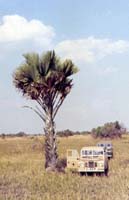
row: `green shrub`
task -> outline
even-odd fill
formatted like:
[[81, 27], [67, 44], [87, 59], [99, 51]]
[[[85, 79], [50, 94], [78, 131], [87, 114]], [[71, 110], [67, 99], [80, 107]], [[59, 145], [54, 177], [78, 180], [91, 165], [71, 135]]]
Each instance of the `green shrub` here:
[[110, 139], [117, 138], [121, 138], [122, 134], [123, 134], [127, 131], [126, 130], [117, 120], [116, 122], [112, 122], [104, 124], [104, 126], [100, 126], [96, 128], [92, 129], [92, 136], [95, 138], [112, 138]]

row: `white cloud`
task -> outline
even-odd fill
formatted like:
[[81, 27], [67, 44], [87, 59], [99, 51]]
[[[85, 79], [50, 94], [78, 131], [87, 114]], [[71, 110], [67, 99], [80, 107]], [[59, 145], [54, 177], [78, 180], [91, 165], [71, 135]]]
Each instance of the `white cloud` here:
[[47, 26], [40, 21], [34, 19], [29, 21], [23, 17], [18, 15], [7, 15], [2, 18], [2, 22], [0, 26], [0, 42], [11, 42], [24, 40], [31, 39], [37, 40], [39, 38], [42, 40], [47, 40], [47, 41], [51, 40], [54, 36], [55, 34], [53, 29], [51, 26]]
[[74, 61], [85, 62], [93, 62], [106, 56], [111, 55], [115, 53], [123, 53], [128, 50], [129, 50], [129, 41], [121, 40], [114, 41], [109, 39], [99, 39], [92, 37], [88, 37], [88, 38], [73, 40], [67, 40], [63, 41], [58, 44], [57, 43], [56, 49], [57, 51], [61, 56], [73, 59]]
[[[4, 66], [6, 62], [7, 64], [9, 59], [10, 60], [14, 61], [18, 59], [23, 53], [30, 52], [41, 52], [45, 50], [52, 49], [53, 47], [53, 41], [55, 34], [54, 28], [51, 26], [46, 25], [41, 21], [33, 19], [32, 20], [28, 20], [25, 18], [21, 16], [17, 15], [6, 15], [5, 17], [4, 15], [0, 22], [0, 62], [2, 62]], [[6, 58], [8, 57], [8, 61]]]
[[[55, 34], [54, 27], [46, 25], [42, 22], [36, 19], [28, 20], [22, 16], [16, 15], [7, 15], [2, 18], [0, 25], [0, 58], [13, 54], [21, 55], [25, 52], [29, 51], [33, 51], [53, 49], [54, 45], [54, 41], [53, 41]], [[91, 63], [108, 55], [111, 55], [115, 53], [123, 53], [129, 49], [129, 41], [121, 40], [114, 41], [109, 39], [101, 39], [93, 37], [89, 37], [81, 39], [73, 40], [65, 40], [59, 43], [55, 47], [56, 52], [65, 58], [70, 58], [78, 62], [86, 62]]]

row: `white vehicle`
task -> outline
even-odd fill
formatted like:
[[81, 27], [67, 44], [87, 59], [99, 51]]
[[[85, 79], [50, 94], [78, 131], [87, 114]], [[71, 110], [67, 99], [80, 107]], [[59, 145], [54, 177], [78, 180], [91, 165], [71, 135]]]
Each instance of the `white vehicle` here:
[[109, 141], [102, 141], [98, 143], [97, 146], [99, 147], [103, 147], [106, 153], [107, 153], [107, 157], [110, 159], [111, 158], [113, 158], [113, 146], [111, 142]]
[[71, 169], [70, 170], [79, 172], [81, 174], [97, 173], [107, 175], [108, 173], [108, 159], [103, 147], [98, 147], [94, 146], [92, 147], [83, 147], [80, 152], [80, 156], [77, 151], [78, 150], [72, 150], [74, 149], [68, 150], [67, 151], [67, 169]]

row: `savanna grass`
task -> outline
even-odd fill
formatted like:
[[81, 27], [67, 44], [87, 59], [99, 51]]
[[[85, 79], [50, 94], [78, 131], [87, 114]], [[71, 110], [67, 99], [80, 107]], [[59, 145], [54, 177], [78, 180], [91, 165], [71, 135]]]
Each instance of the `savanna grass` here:
[[[113, 140], [114, 152], [114, 158], [109, 161], [109, 177], [90, 176], [86, 177], [77, 175], [79, 174], [73, 174], [69, 172], [63, 173], [46, 173], [44, 167], [44, 149], [40, 142], [44, 142], [44, 137], [36, 138], [32, 138], [28, 137], [24, 138], [10, 138], [0, 139], [0, 200], [129, 200], [129, 136], [125, 135], [122, 139]], [[58, 138], [58, 151], [61, 158], [66, 157], [66, 150], [69, 148], [74, 148], [78, 150], [78, 151], [84, 146], [94, 145], [99, 141], [94, 139], [89, 136], [73, 136], [65, 138]]]

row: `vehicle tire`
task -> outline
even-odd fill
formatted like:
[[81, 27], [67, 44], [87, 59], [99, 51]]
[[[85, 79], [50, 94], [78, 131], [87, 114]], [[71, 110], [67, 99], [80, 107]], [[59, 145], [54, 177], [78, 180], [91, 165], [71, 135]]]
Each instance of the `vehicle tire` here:
[[85, 172], [80, 172], [80, 176], [84, 176], [85, 174]]
[[102, 177], [105, 176], [105, 172], [100, 172], [100, 176]]
[[107, 169], [106, 167], [104, 174], [106, 175], [104, 176], [108, 176], [108, 173], [109, 169], [107, 165]]

